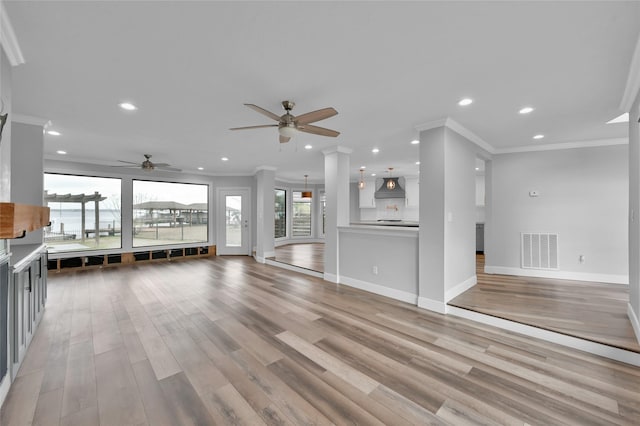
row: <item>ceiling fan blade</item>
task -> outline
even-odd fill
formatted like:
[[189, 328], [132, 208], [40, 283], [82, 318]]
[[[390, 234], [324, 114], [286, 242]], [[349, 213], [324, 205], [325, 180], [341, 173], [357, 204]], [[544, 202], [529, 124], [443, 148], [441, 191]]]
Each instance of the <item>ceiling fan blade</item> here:
[[154, 164], [154, 168], [166, 171], [173, 171], [180, 172], [183, 170], [173, 167], [159, 166], [158, 164]]
[[277, 115], [254, 104], [243, 104], [246, 106], [262, 114], [279, 122], [281, 117]]
[[341, 133], [334, 130], [311, 125], [304, 125], [298, 127], [298, 131], [319, 135], [332, 137], [336, 137]]
[[230, 128], [230, 130], [239, 130], [252, 129], [261, 128], [272, 127], [276, 127], [279, 125], [277, 124], [271, 124], [269, 125], [264, 125], [248, 126], [242, 127]]
[[168, 167], [171, 165], [167, 163], [153, 163], [153, 166], [156, 167]]
[[289, 142], [291, 138], [290, 137], [286, 137], [281, 135], [279, 137], [279, 142], [281, 143], [285, 143]]
[[109, 167], [120, 168], [139, 168], [142, 166], [139, 164], [133, 164], [132, 162], [132, 165], [113, 165]]
[[122, 163], [131, 164], [131, 165], [135, 165], [139, 166], [141, 164], [139, 163], [133, 162], [120, 160], [116, 160]]
[[306, 113], [296, 117], [296, 122], [299, 124], [306, 124], [316, 122], [337, 115], [338, 113], [334, 108], [330, 107]]

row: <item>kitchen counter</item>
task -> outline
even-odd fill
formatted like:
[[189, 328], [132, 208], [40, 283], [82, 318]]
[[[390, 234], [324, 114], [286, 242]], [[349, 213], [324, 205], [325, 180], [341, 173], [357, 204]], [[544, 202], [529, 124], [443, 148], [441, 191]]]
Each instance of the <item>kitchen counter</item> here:
[[43, 244], [26, 244], [22, 245], [14, 244], [10, 246], [11, 265], [14, 270], [20, 270], [23, 266], [27, 265], [34, 259], [39, 256], [46, 251], [46, 246]]
[[406, 227], [419, 228], [419, 222], [409, 221], [361, 221], [359, 222], [351, 222], [351, 226], [381, 226], [402, 227]]

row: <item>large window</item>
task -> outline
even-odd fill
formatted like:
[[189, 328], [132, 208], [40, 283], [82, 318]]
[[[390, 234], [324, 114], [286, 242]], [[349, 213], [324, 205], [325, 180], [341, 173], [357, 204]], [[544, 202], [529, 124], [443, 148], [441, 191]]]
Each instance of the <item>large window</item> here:
[[159, 182], [134, 180], [133, 185], [133, 246], [135, 247], [183, 243], [208, 242], [208, 185]]
[[44, 240], [48, 247], [49, 252], [85, 251], [90, 250], [121, 248], [121, 179], [44, 173], [45, 203], [50, 209], [51, 226], [44, 228]]
[[302, 236], [311, 236], [311, 197], [302, 197], [302, 192], [298, 191], [293, 191], [293, 202], [292, 235], [293, 237]]
[[286, 227], [286, 213], [287, 209], [286, 202], [286, 190], [279, 189], [275, 189], [275, 219], [274, 236], [276, 239], [280, 238], [284, 238], [287, 236]]

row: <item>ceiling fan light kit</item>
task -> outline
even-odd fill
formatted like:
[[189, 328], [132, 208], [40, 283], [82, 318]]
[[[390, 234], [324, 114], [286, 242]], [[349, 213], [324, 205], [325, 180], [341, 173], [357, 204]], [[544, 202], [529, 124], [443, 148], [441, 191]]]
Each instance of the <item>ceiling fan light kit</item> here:
[[279, 143], [286, 143], [299, 132], [303, 132], [323, 136], [336, 137], [341, 133], [334, 130], [311, 125], [312, 123], [329, 118], [338, 114], [334, 108], [330, 107], [306, 113], [296, 117], [290, 113], [296, 103], [286, 100], [281, 102], [285, 113], [281, 117], [265, 109], [253, 104], [246, 104], [244, 105], [278, 122], [278, 124], [248, 126], [233, 128], [229, 130], [241, 130], [271, 127], [278, 127]]

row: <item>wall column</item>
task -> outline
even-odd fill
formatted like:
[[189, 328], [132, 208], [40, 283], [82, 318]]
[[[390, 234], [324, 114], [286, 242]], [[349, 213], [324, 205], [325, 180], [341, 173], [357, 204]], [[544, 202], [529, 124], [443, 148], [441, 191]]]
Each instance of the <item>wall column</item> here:
[[274, 234], [275, 212], [275, 200], [274, 196], [275, 182], [275, 167], [260, 166], [255, 173], [257, 193], [256, 198], [256, 208], [257, 216], [256, 221], [257, 225], [256, 236], [256, 250], [255, 259], [261, 263], [265, 263], [265, 259], [271, 257], [275, 257]]
[[640, 343], [640, 126], [638, 122], [640, 115], [640, 95], [638, 95], [629, 113], [629, 220], [628, 224], [629, 240], [629, 302], [627, 312], [634, 329], [637, 339]]
[[420, 131], [420, 194], [419, 267], [418, 306], [427, 309], [445, 314], [447, 301], [476, 284], [475, 257], [475, 151], [473, 143], [445, 126], [441, 126]]
[[339, 253], [338, 226], [348, 226], [350, 222], [350, 206], [349, 197], [350, 193], [349, 182], [350, 154], [352, 150], [338, 146], [323, 150], [325, 161], [325, 189], [326, 203], [325, 236], [324, 275], [325, 280], [335, 283], [339, 282], [339, 266], [338, 257]]

